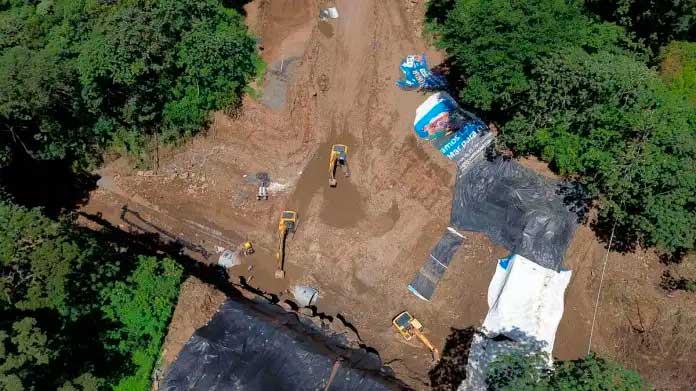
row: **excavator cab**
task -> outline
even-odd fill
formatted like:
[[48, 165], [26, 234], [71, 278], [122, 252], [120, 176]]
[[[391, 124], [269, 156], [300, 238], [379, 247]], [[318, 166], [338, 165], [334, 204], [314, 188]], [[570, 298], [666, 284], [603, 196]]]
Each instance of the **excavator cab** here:
[[287, 231], [294, 233], [296, 228], [297, 217], [297, 213], [294, 211], [283, 211], [279, 223], [279, 230], [281, 226], [286, 227]]
[[422, 333], [424, 326], [406, 310], [395, 317], [392, 322], [393, 326], [406, 341], [410, 341], [414, 336], [418, 338], [432, 353], [434, 361], [439, 361], [439, 352], [429, 340]]
[[339, 166], [343, 167], [346, 177], [350, 176], [350, 171], [348, 167], [347, 155], [348, 151], [348, 146], [341, 144], [334, 144], [331, 149], [329, 165], [329, 184], [332, 188], [337, 186], [337, 180], [335, 179], [337, 167]]
[[278, 237], [277, 262], [277, 268], [275, 274], [275, 278], [282, 279], [285, 275], [284, 268], [283, 270], [285, 255], [285, 243], [288, 233], [293, 233], [296, 231], [297, 221], [297, 213], [294, 211], [283, 211], [280, 218], [278, 231], [279, 239]]
[[244, 255], [250, 255], [254, 253], [256, 251], [255, 250], [252, 243], [253, 242], [247, 241], [242, 244], [242, 251]]

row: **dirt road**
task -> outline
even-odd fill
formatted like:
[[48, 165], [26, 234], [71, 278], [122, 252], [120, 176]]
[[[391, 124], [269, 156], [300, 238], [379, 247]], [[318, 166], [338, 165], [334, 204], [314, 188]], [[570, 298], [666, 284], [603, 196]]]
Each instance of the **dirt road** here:
[[[480, 325], [487, 311], [485, 294], [497, 259], [508, 254], [479, 234], [469, 233], [430, 303], [421, 300], [409, 293], [406, 287], [445, 228], [449, 218], [455, 167], [433, 148], [416, 140], [411, 131], [415, 109], [426, 97], [420, 93], [399, 91], [395, 86], [399, 62], [406, 54], [426, 52], [434, 65], [442, 57], [429, 49], [420, 36], [423, 1], [405, 0], [297, 0], [273, 1], [255, 0], [246, 6], [247, 20], [263, 46], [263, 57], [271, 67], [263, 94], [282, 94], [281, 107], [269, 107], [248, 97], [237, 119], [217, 112], [209, 132], [176, 151], [162, 152], [157, 172], [133, 172], [122, 160], [109, 164], [101, 171], [108, 184], [93, 193], [85, 212], [98, 213], [126, 229], [159, 230], [162, 238], [191, 242], [190, 255], [204, 262], [215, 262], [217, 246], [231, 247], [243, 240], [253, 240], [259, 252], [231, 270], [234, 280], [242, 276], [252, 286], [288, 299], [287, 288], [298, 283], [319, 289], [318, 310], [332, 316], [340, 315], [357, 329], [363, 344], [375, 349], [401, 380], [418, 389], [427, 388], [431, 356], [421, 345], [401, 340], [391, 329], [391, 318], [407, 309], [424, 323], [427, 333], [439, 348], [453, 329]], [[603, 250], [587, 227], [582, 237], [573, 241], [570, 267], [579, 271], [568, 290], [565, 315], [556, 340], [556, 352], [563, 360], [585, 354], [597, 271]], [[285, 209], [297, 210], [300, 220], [298, 231], [288, 242], [285, 281], [274, 280], [273, 273], [278, 215]], [[332, 143], [348, 144], [352, 177], [339, 176], [337, 189], [328, 187], [328, 156]], [[272, 181], [270, 201], [255, 201], [256, 186], [250, 179], [259, 171], [269, 172]], [[321, 23], [318, 18], [319, 7], [330, 3], [339, 9], [340, 18]], [[597, 346], [606, 345], [615, 329], [610, 323], [598, 331]], [[129, 223], [121, 219], [124, 204], [131, 213]], [[168, 357], [173, 357], [177, 346], [168, 346]], [[191, 333], [193, 327], [172, 328]], [[201, 317], [210, 317], [210, 311], [201, 311]], [[178, 336], [179, 344], [188, 337]]]

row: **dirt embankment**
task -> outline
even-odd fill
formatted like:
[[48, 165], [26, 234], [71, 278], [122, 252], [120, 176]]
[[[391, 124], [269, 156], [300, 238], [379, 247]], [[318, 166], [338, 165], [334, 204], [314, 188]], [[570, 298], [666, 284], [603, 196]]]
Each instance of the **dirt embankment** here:
[[[401, 379], [417, 389], [428, 389], [431, 355], [419, 344], [401, 340], [391, 328], [391, 318], [407, 309], [425, 324], [427, 336], [440, 348], [453, 330], [480, 325], [486, 313], [486, 291], [498, 258], [507, 254], [480, 234], [468, 233], [430, 304], [411, 295], [406, 287], [446, 227], [449, 217], [455, 167], [428, 145], [415, 140], [411, 130], [415, 110], [425, 95], [395, 89], [399, 62], [405, 54], [426, 52], [434, 65], [442, 58], [420, 38], [423, 1], [340, 0], [336, 1], [300, 0], [273, 1], [255, 0], [246, 6], [250, 27], [261, 39], [264, 59], [271, 65], [263, 96], [274, 96], [271, 106], [248, 98], [238, 118], [216, 113], [209, 131], [181, 148], [162, 155], [157, 172], [132, 172], [120, 161], [103, 168], [103, 186], [93, 193], [85, 212], [98, 214], [127, 230], [155, 232], [164, 240], [180, 240], [187, 244], [186, 253], [204, 263], [216, 262], [216, 246], [232, 248], [244, 240], [253, 240], [258, 252], [230, 270], [232, 282], [240, 281], [283, 300], [289, 297], [286, 288], [299, 283], [319, 289], [318, 311], [342, 318], [356, 329], [363, 344], [375, 348]], [[628, 255], [610, 254], [593, 347], [636, 369], [660, 384], [684, 385], [694, 371], [677, 370], [693, 364], [693, 354], [679, 350], [689, 346], [688, 324], [693, 325], [694, 301], [684, 296], [669, 298], [656, 287], [661, 269], [655, 257], [643, 251]], [[567, 293], [565, 313], [556, 339], [555, 354], [564, 360], [585, 354], [604, 249], [587, 226], [579, 228], [567, 256], [567, 266], [575, 272]], [[195, 282], [185, 283], [165, 346], [165, 361], [170, 362], [194, 329], [208, 321], [221, 295]], [[285, 209], [297, 210], [300, 220], [297, 232], [287, 243], [286, 280], [273, 279], [278, 216]], [[328, 155], [332, 143], [348, 144], [352, 177], [338, 176], [338, 188], [328, 188]], [[271, 174], [271, 195], [269, 201], [256, 201], [254, 175], [261, 171]], [[339, 9], [339, 19], [319, 22], [319, 7], [330, 3]], [[285, 68], [286, 59], [292, 59], [292, 68]]]

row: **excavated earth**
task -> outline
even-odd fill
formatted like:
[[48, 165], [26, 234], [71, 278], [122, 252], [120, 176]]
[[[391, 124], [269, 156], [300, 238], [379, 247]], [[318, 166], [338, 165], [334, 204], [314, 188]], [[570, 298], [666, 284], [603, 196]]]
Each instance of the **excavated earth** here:
[[[454, 330], [480, 325], [487, 311], [486, 292], [497, 259], [508, 254], [505, 249], [493, 246], [482, 234], [469, 233], [430, 303], [417, 299], [406, 287], [448, 224], [455, 166], [431, 147], [415, 138], [411, 129], [416, 107], [426, 98], [423, 94], [397, 90], [398, 62], [407, 54], [426, 52], [434, 65], [443, 58], [421, 38], [424, 0], [255, 0], [245, 6], [247, 22], [259, 41], [269, 69], [264, 82], [255, 86], [269, 100], [246, 98], [237, 116], [215, 113], [208, 131], [175, 150], [160, 151], [156, 168], [139, 172], [122, 158], [100, 169], [101, 180], [82, 212], [98, 215], [127, 231], [156, 232], [162, 240], [184, 242], [187, 254], [203, 263], [216, 263], [219, 248], [234, 248], [244, 240], [252, 240], [258, 251], [230, 270], [230, 283], [241, 283], [282, 300], [292, 299], [286, 289], [300, 283], [320, 290], [317, 312], [337, 318], [354, 328], [361, 343], [376, 350], [399, 379], [417, 389], [428, 389], [432, 364], [429, 352], [415, 342], [402, 341], [391, 328], [391, 318], [407, 309], [425, 325], [427, 334], [440, 349]], [[663, 267], [652, 253], [638, 250], [632, 254], [610, 254], [592, 347], [640, 371], [662, 389], [681, 389], [693, 383], [696, 370], [693, 353], [682, 351], [693, 345], [695, 298], [684, 295], [668, 296], [656, 286]], [[575, 273], [567, 291], [565, 313], [557, 334], [554, 353], [561, 359], [577, 358], [586, 354], [594, 305], [605, 249], [587, 225], [580, 226], [566, 256], [566, 266]], [[185, 282], [164, 348], [164, 365], [170, 364], [193, 331], [208, 321], [225, 296], [197, 279]], [[286, 279], [273, 279], [277, 223], [281, 211], [289, 209], [299, 212], [299, 230], [287, 241]], [[328, 187], [328, 155], [332, 143], [348, 144], [352, 177], [339, 176], [337, 188]], [[254, 177], [257, 172], [268, 172], [272, 181], [269, 201], [257, 201]], [[337, 6], [339, 19], [319, 21], [319, 8]], [[544, 175], [551, 175], [541, 162], [526, 160], [522, 163]], [[690, 321], [684, 324], [674, 319], [677, 306]]]

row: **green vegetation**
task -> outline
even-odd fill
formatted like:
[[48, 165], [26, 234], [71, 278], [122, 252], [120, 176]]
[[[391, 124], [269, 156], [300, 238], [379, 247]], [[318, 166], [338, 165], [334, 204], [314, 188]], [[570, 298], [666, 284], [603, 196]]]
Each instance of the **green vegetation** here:
[[600, 0], [585, 0], [586, 7], [604, 19], [626, 27], [634, 38], [658, 54], [661, 48], [673, 40], [683, 40], [696, 41], [696, 0], [654, 0], [650, 1], [634, 0], [617, 0], [608, 2]]
[[664, 57], [671, 67], [662, 71], [667, 83], [648, 64], [650, 51], [631, 39], [622, 26], [595, 20], [580, 3], [554, 0], [509, 2], [504, 0], [437, 0], [430, 3], [428, 27], [440, 47], [447, 50], [453, 73], [462, 80], [455, 80], [461, 101], [486, 113], [500, 124], [502, 148], [508, 148], [519, 154], [534, 154], [549, 162], [560, 174], [580, 180], [600, 203], [600, 227], [616, 226], [618, 241], [627, 247], [638, 241], [669, 254], [679, 254], [696, 246], [696, 170], [696, 113], [691, 86], [693, 65], [693, 46], [689, 43], [675, 43], [667, 48]]
[[689, 98], [692, 104], [696, 105], [696, 42], [691, 42], [673, 41], [665, 48], [660, 67], [660, 73], [663, 79], [671, 90], [678, 94], [686, 96]]
[[[237, 108], [249, 83], [264, 67], [241, 16], [225, 2], [216, 0], [132, 0], [110, 1], [82, 0], [0, 0], [0, 166], [3, 175], [20, 171], [30, 159], [55, 161], [60, 166], [72, 165], [74, 171], [96, 165], [105, 152], [127, 155], [140, 164], [148, 164], [154, 143], [175, 143], [204, 129], [211, 110]], [[89, 390], [97, 389], [148, 390], [177, 294], [183, 270], [172, 260], [140, 256], [103, 233], [78, 228], [66, 217], [57, 222], [46, 217], [40, 209], [27, 209], [0, 198], [0, 345], [0, 390], [34, 389]]]
[[639, 391], [652, 389], [634, 372], [623, 368], [615, 363], [591, 354], [582, 359], [570, 361], [556, 361], [552, 371], [544, 370], [545, 358], [541, 355], [511, 355], [503, 357], [491, 363], [487, 375], [488, 389], [492, 391], [546, 391], [554, 390], [577, 391]]
[[0, 201], [0, 310], [4, 314], [0, 323], [0, 388], [7, 390], [39, 389], [94, 390], [112, 386], [117, 389], [149, 390], [151, 372], [158, 357], [161, 343], [177, 297], [182, 270], [173, 260], [133, 255], [97, 237], [98, 233], [74, 228], [67, 222], [57, 222], [44, 217], [39, 210], [22, 208], [6, 201]]
[[96, 162], [104, 147], [146, 161], [151, 136], [158, 134], [161, 141], [173, 142], [196, 133], [207, 123], [209, 110], [230, 108], [238, 104], [242, 93], [260, 69], [261, 61], [256, 54], [255, 41], [248, 33], [241, 17], [235, 10], [225, 8], [218, 0], [127, 0], [115, 2], [102, 2], [90, 0], [47, 0], [36, 2], [10, 0], [0, 2], [0, 98], [0, 167], [10, 163], [14, 154], [25, 153], [37, 159], [67, 159], [83, 165]]

